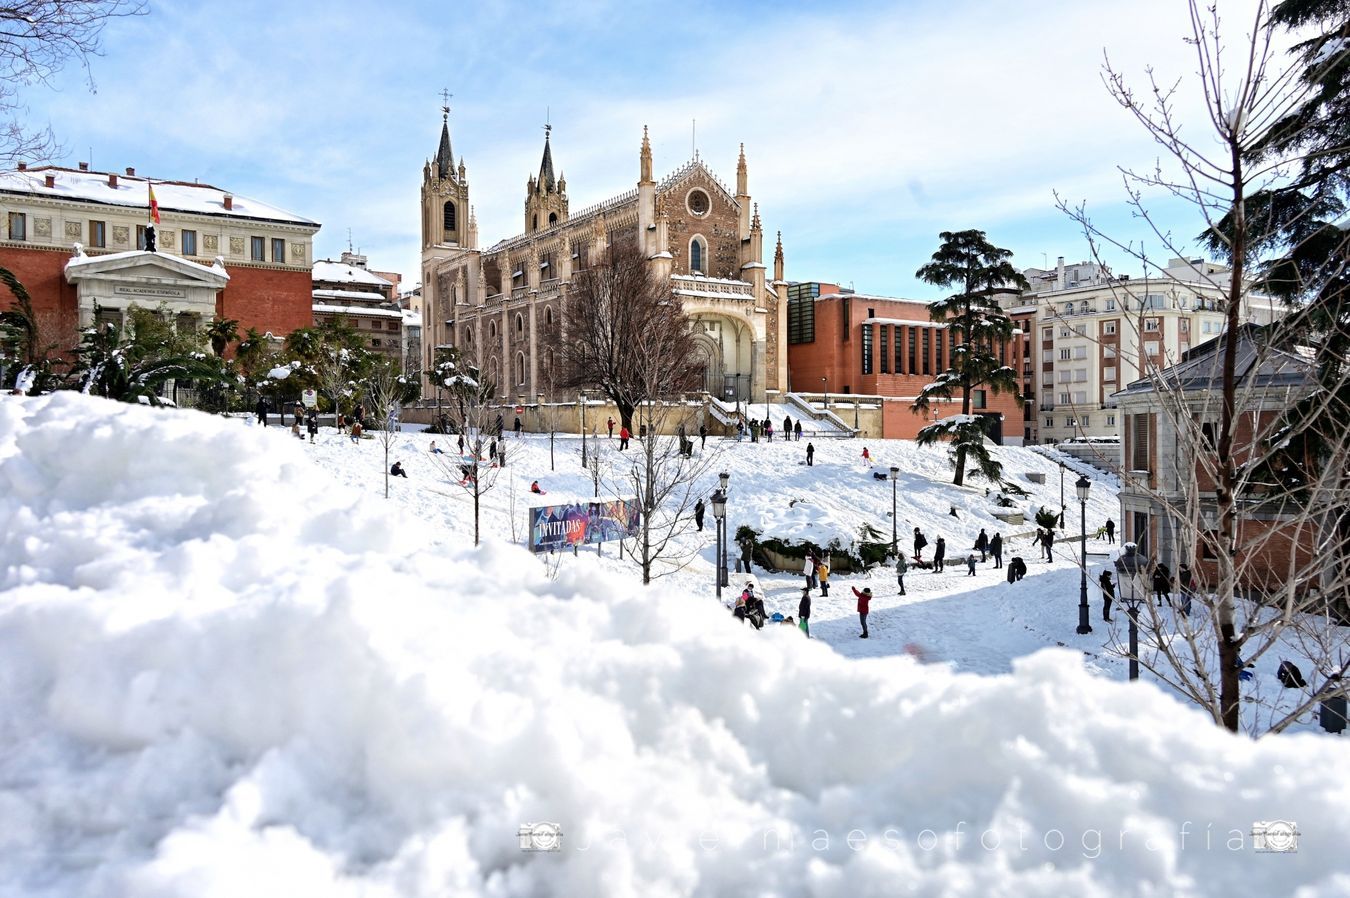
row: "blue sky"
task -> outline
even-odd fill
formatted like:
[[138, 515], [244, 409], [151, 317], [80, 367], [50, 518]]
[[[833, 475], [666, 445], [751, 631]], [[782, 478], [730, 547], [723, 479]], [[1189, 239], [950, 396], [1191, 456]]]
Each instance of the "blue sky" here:
[[[105, 35], [105, 55], [92, 61], [93, 94], [78, 67], [26, 92], [32, 121], [51, 124], [68, 151], [59, 161], [116, 170], [130, 165], [149, 177], [202, 180], [319, 220], [316, 257], [336, 256], [351, 240], [376, 266], [418, 281], [421, 164], [436, 150], [442, 86], [453, 92], [451, 122], [455, 158], [465, 157], [484, 246], [522, 230], [524, 181], [538, 167], [546, 109], [553, 124], [554, 163], [566, 173], [573, 210], [634, 186], [642, 125], [650, 126], [658, 178], [690, 158], [692, 119], [701, 157], [734, 184], [737, 144], [745, 142], [752, 190], [769, 235], [782, 230], [789, 279], [837, 281], [870, 292], [929, 299], [941, 293], [912, 276], [937, 246], [939, 231], [976, 227], [1016, 253], [1018, 267], [1086, 258], [1089, 249], [1076, 225], [1054, 209], [1053, 191], [1089, 207], [1121, 239], [1159, 243], [1125, 206], [1118, 164], [1149, 168], [1158, 152], [1142, 129], [1109, 98], [1100, 78], [1104, 49], [1142, 85], [1146, 64], [1172, 79], [1194, 71], [1182, 0], [1084, 0], [806, 3], [577, 1], [568, 3], [238, 2], [153, 2], [149, 16], [115, 22]], [[1188, 238], [1204, 226], [1194, 212], [1157, 197], [1162, 226]], [[1249, 0], [1220, 0], [1225, 15], [1246, 12]]]

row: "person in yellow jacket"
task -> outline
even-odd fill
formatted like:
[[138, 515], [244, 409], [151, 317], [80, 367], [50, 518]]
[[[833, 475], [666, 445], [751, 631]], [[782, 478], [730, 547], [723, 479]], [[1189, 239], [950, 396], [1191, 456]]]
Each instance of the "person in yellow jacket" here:
[[828, 591], [829, 587], [828, 580], [830, 572], [830, 568], [826, 558], [822, 558], [818, 563], [817, 574], [822, 596], [828, 596]]

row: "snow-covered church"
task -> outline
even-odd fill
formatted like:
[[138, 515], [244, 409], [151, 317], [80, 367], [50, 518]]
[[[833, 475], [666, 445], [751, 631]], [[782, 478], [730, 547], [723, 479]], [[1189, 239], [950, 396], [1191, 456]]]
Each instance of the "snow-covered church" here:
[[481, 250], [464, 159], [454, 160], [446, 109], [436, 155], [425, 163], [421, 193], [423, 310], [426, 329], [424, 365], [430, 370], [434, 347], [446, 344], [472, 350], [505, 400], [526, 401], [550, 395], [551, 371], [563, 333], [563, 314], [573, 273], [596, 263], [610, 239], [638, 239], [657, 277], [667, 278], [693, 324], [704, 363], [703, 388], [719, 398], [764, 401], [787, 391], [786, 313], [787, 295], [780, 234], [774, 258], [773, 281], [767, 280], [761, 219], [748, 191], [748, 169], [742, 145], [734, 194], [696, 155], [658, 182], [654, 179], [651, 146], [644, 126], [635, 188], [572, 213], [565, 176], [555, 170], [548, 131], [538, 173], [527, 180], [522, 233]]

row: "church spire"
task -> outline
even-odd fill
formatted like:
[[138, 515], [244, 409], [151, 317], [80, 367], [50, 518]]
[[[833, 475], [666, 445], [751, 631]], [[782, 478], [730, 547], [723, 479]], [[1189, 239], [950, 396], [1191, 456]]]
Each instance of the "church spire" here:
[[651, 147], [648, 135], [648, 127], [644, 124], [643, 133], [643, 137], [640, 155], [640, 173], [639, 184], [654, 183], [652, 177], [652, 156]]
[[453, 175], [454, 171], [453, 155], [448, 127], [448, 114], [450, 110], [449, 105], [443, 105], [443, 126], [437, 153], [435, 158], [437, 174], [440, 179], [444, 179]]
[[744, 144], [741, 142], [737, 167], [737, 194], [741, 196], [748, 196], [748, 171], [744, 148]]
[[546, 139], [539, 174], [538, 182], [540, 189], [547, 193], [554, 192], [557, 186], [552, 159], [550, 139], [551, 133], [551, 125], [547, 124], [544, 126], [546, 133]]
[[782, 241], [781, 230], [777, 232], [777, 239], [774, 260], [774, 280], [776, 284], [784, 281], [784, 255]]

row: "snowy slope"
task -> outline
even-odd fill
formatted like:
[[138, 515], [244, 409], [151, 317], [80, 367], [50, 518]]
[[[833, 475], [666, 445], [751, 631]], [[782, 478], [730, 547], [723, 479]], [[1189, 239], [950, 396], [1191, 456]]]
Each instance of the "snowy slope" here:
[[[1227, 735], [1148, 685], [1125, 686], [1085, 673], [1075, 655], [1050, 650], [1016, 662], [1009, 673], [983, 677], [899, 657], [855, 661], [783, 627], [753, 637], [675, 575], [670, 586], [636, 589], [610, 556], [583, 555], [554, 571], [495, 539], [475, 553], [409, 496], [431, 484], [399, 482], [389, 504], [370, 492], [373, 446], [301, 446], [281, 431], [67, 395], [0, 401], [0, 808], [0, 894], [8, 896], [252, 896], [1085, 895], [1345, 894], [1349, 884], [1345, 752], [1339, 740], [1297, 736], [1255, 743]], [[1293, 818], [1303, 833], [1297, 857], [1255, 854], [1249, 834], [1253, 820]], [[520, 853], [517, 825], [544, 819], [563, 824], [563, 852]], [[346, 448], [363, 455], [337, 468], [313, 461]]]

